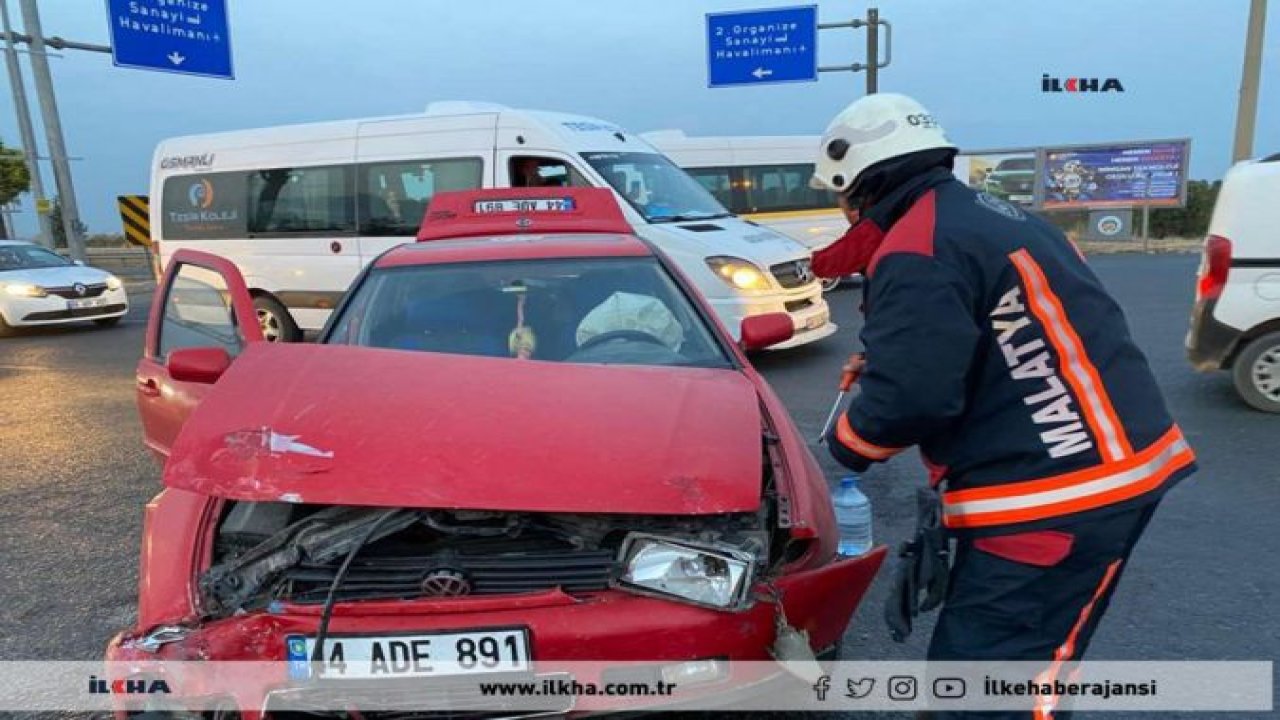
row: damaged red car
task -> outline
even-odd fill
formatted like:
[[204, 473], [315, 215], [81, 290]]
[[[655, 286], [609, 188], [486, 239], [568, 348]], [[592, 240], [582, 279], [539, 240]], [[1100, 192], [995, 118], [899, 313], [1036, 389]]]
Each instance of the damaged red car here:
[[[350, 288], [315, 344], [263, 343], [247, 287], [231, 262], [202, 252], [176, 252], [157, 291], [136, 380], [147, 445], [164, 460], [163, 489], [146, 507], [137, 623], [111, 640], [107, 660], [313, 661], [366, 681], [379, 660], [411, 646], [435, 662], [406, 672], [418, 680], [501, 668], [534, 676], [563, 661], [651, 661], [714, 692], [733, 674], [734, 663], [777, 656], [780, 631], [806, 639], [814, 654], [832, 653], [885, 554], [882, 547], [854, 559], [836, 556], [837, 532], [825, 477], [781, 403], [743, 354], [787, 339], [793, 328], [787, 315], [747, 317], [737, 344], [671, 262], [632, 233], [607, 190], [527, 188], [436, 195], [416, 242], [394, 248], [373, 261]], [[228, 711], [253, 718], [309, 690], [283, 673], [239, 685], [224, 700]]]

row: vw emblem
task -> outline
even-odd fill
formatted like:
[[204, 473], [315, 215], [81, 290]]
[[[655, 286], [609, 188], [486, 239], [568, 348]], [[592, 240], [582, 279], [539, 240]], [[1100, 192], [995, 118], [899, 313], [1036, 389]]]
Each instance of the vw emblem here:
[[440, 568], [427, 572], [419, 586], [426, 597], [454, 597], [468, 595], [472, 591], [471, 583], [462, 572], [449, 568]]
[[87, 287], [83, 284], [77, 283], [73, 285], [73, 289], [78, 296], [82, 297], [87, 294]]
[[526, 217], [522, 217], [517, 220], [516, 224], [518, 228], [525, 229], [531, 227], [533, 223], [532, 220]]

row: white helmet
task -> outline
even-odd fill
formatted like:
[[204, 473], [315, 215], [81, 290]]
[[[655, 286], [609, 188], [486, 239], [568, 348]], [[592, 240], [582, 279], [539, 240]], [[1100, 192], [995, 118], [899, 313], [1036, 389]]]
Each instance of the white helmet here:
[[814, 173], [810, 183], [812, 188], [846, 192], [866, 169], [884, 160], [930, 149], [957, 149], [947, 139], [941, 126], [925, 108], [912, 98], [901, 94], [879, 93], [863, 97], [850, 104], [833, 119], [822, 136]]

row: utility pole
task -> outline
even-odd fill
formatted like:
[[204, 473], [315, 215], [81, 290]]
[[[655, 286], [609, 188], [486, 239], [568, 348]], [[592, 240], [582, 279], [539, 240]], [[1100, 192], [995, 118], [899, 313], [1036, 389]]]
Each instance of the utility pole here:
[[[0, 17], [5, 35], [5, 56], [18, 124], [21, 143], [31, 181], [31, 188], [36, 201], [37, 210], [47, 199], [44, 189], [42, 174], [38, 162], [38, 150], [17, 52], [14, 46], [14, 41], [7, 4], [7, 0], [0, 0]], [[37, 212], [39, 227], [39, 242], [49, 248], [53, 247], [53, 237], [49, 215]]]
[[29, 43], [33, 76], [47, 138], [47, 143], [52, 163], [61, 211], [61, 217], [69, 253], [74, 260], [86, 260], [83, 238], [79, 234], [79, 217], [72, 178], [55, 96], [44, 37], [40, 22], [36, 0], [20, 0], [25, 31], [30, 37]]
[[1233, 162], [1239, 162], [1252, 157], [1260, 80], [1260, 74], [1266, 11], [1266, 0], [1251, 0], [1238, 107], [1233, 152]]

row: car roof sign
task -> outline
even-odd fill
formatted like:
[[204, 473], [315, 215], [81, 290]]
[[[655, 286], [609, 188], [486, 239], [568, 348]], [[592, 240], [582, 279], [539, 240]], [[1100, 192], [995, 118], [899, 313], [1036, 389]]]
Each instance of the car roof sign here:
[[501, 236], [517, 234], [537, 234], [542, 235], [576, 233], [632, 234], [633, 230], [623, 214], [611, 190], [600, 188], [585, 188], [535, 187], [474, 190], [437, 193], [431, 200], [417, 235], [417, 241], [486, 236]]

